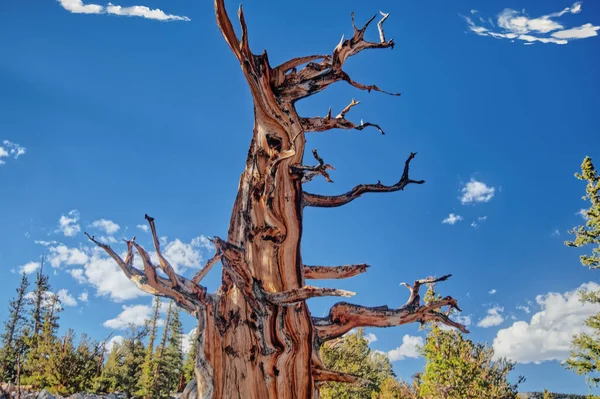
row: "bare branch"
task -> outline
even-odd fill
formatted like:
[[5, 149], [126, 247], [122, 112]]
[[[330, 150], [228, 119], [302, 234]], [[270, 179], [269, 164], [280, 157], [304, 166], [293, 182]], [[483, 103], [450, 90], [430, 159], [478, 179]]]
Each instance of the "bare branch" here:
[[308, 182], [318, 175], [322, 175], [327, 181], [331, 183], [333, 182], [328, 174], [327, 170], [336, 170], [333, 166], [329, 164], [325, 164], [323, 160], [319, 155], [317, 149], [315, 149], [312, 151], [314, 158], [318, 161], [318, 165], [314, 166], [297, 165], [293, 165], [290, 167], [293, 173], [302, 175], [302, 183]]
[[222, 34], [232, 51], [241, 63], [243, 63], [245, 59], [248, 59], [252, 57], [248, 42], [248, 33], [241, 4], [238, 11], [238, 15], [241, 27], [241, 41], [237, 36], [234, 29], [225, 7], [224, 0], [214, 0], [214, 8], [215, 8], [217, 24]]
[[220, 251], [217, 251], [213, 257], [209, 259], [201, 269], [197, 272], [196, 272], [191, 281], [195, 284], [199, 284], [217, 262], [221, 260], [222, 254]]
[[312, 372], [313, 377], [316, 382], [331, 382], [354, 383], [365, 383], [365, 381], [359, 377], [350, 374], [329, 370], [313, 367]]
[[291, 290], [266, 294], [268, 300], [273, 303], [281, 305], [284, 304], [291, 304], [307, 300], [308, 299], [316, 297], [331, 296], [342, 296], [346, 297], [355, 296], [354, 292], [344, 290], [328, 288], [324, 288], [309, 286], [305, 286], [300, 288]]
[[408, 184], [422, 184], [426, 181], [422, 180], [415, 181], [409, 178], [409, 168], [410, 162], [417, 154], [412, 152], [406, 161], [403, 174], [400, 180], [395, 184], [387, 187], [379, 182], [376, 184], [362, 184], [355, 187], [351, 190], [341, 195], [334, 196], [320, 195], [304, 192], [304, 206], [321, 207], [335, 207], [344, 205], [358, 198], [364, 193], [377, 192], [393, 192], [403, 190]]
[[[272, 83], [278, 90], [280, 98], [293, 101], [318, 93], [334, 82], [345, 81], [358, 89], [370, 91], [372, 90], [394, 95], [400, 95], [386, 92], [374, 85], [366, 85], [353, 81], [349, 75], [341, 69], [348, 58], [366, 49], [383, 48], [393, 48], [394, 44], [393, 40], [386, 41], [383, 29], [383, 24], [390, 14], [381, 13], [383, 17], [378, 24], [380, 42], [372, 42], [364, 40], [366, 29], [376, 16], [372, 17], [362, 28], [358, 29], [355, 24], [354, 15], [352, 13], [353, 36], [347, 40], [342, 36], [340, 43], [335, 48], [331, 57], [325, 58], [319, 63], [310, 62], [298, 72], [283, 76], [280, 70], [272, 77]], [[288, 65], [297, 65], [298, 63], [291, 60]]]
[[331, 267], [325, 266], [304, 266], [305, 278], [308, 279], [340, 279], [352, 277], [365, 272], [369, 266], [365, 264], [358, 264], [354, 265], [348, 265]]
[[146, 214], [145, 213], [145, 218], [148, 222], [150, 226], [154, 244], [161, 268], [169, 278], [175, 288], [180, 282], [173, 268], [170, 264], [162, 254], [160, 250], [160, 245], [158, 235], [157, 235], [155, 223], [153, 218]]
[[438, 310], [446, 306], [460, 311], [456, 300], [451, 297], [447, 297], [422, 305], [420, 304], [419, 289], [422, 284], [427, 284], [446, 280], [451, 276], [447, 275], [440, 278], [433, 278], [417, 280], [412, 287], [404, 283], [410, 290], [411, 294], [406, 304], [397, 309], [390, 309], [386, 306], [374, 307], [367, 307], [341, 302], [333, 305], [327, 318], [313, 318], [313, 323], [321, 343], [339, 337], [354, 328], [363, 326], [382, 327], [396, 326], [414, 322], [425, 323], [431, 321], [437, 321], [456, 328], [463, 332], [468, 333], [466, 327], [452, 320]]
[[333, 129], [351, 129], [362, 130], [368, 127], [374, 127], [383, 134], [385, 134], [379, 125], [367, 122], [367, 124], [361, 120], [360, 126], [354, 123], [345, 119], [345, 115], [350, 111], [350, 109], [361, 103], [353, 99], [351, 103], [347, 106], [334, 118], [331, 117], [331, 107], [326, 117], [301, 118], [300, 122], [304, 131], [307, 132], [320, 132]]

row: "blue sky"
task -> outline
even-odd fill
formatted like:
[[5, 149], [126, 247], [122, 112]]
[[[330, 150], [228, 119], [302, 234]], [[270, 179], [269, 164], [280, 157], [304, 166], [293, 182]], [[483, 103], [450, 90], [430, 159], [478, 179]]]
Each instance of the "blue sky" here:
[[[372, 266], [364, 276], [322, 284], [358, 292], [352, 300], [363, 304], [401, 306], [408, 296], [399, 283], [431, 275], [454, 274], [438, 291], [455, 296], [471, 321], [472, 339], [493, 343], [498, 353], [519, 361], [516, 373], [528, 377], [522, 389], [588, 393], [584, 379], [561, 368], [560, 361], [568, 356], [569, 336], [581, 330], [582, 319], [600, 309], [581, 307], [573, 292], [582, 286], [595, 289], [596, 275], [578, 265], [578, 252], [563, 245], [568, 229], [579, 223], [584, 186], [573, 177], [585, 155], [600, 158], [598, 75], [600, 6], [597, 2], [509, 0], [492, 2], [456, 1], [415, 2], [382, 0], [370, 6], [364, 0], [281, 2], [274, 9], [267, 1], [250, 0], [243, 3], [253, 51], [268, 50], [272, 66], [295, 56], [330, 52], [343, 34], [351, 34], [350, 11], [362, 22], [381, 9], [392, 14], [386, 23], [386, 36], [395, 38], [396, 49], [361, 53], [345, 66], [355, 80], [403, 93], [401, 98], [357, 91], [341, 83], [297, 105], [301, 116], [323, 116], [331, 105], [337, 113], [354, 98], [362, 102], [347, 117], [381, 124], [387, 134], [383, 137], [375, 130], [309, 133], [307, 149], [318, 148], [321, 156], [336, 167], [333, 185], [317, 179], [305, 187], [313, 193], [340, 193], [359, 183], [396, 182], [409, 151], [419, 152], [412, 165], [412, 176], [428, 182], [399, 193], [366, 196], [342, 208], [305, 210], [303, 256], [306, 264], [334, 265], [365, 262]], [[211, 2], [156, 1], [84, 4], [76, 0], [36, 2], [7, 0], [0, 7], [0, 263], [4, 271], [0, 303], [6, 303], [16, 288], [22, 266], [32, 272], [42, 253], [47, 256], [52, 285], [66, 304], [62, 324], [100, 339], [122, 326], [121, 319], [142, 320], [151, 302], [124, 279], [112, 264], [85, 242], [83, 230], [117, 240], [135, 235], [142, 244], [150, 244], [150, 234], [136, 226], [144, 224], [144, 212], [153, 215], [174, 261], [186, 276], [211, 254], [205, 236], [226, 236], [230, 213], [251, 136], [253, 112], [247, 87], [238, 65], [216, 27]], [[397, 374], [406, 379], [423, 366], [413, 350], [422, 335], [416, 324], [389, 329], [367, 329], [375, 338], [372, 348], [390, 353]], [[309, 302], [314, 315], [322, 315], [336, 300], [324, 297]], [[212, 289], [218, 285], [219, 270], [212, 271], [207, 280]], [[193, 328], [193, 319], [186, 318], [186, 330]], [[230, 3], [230, 14], [235, 15], [236, 4]]]

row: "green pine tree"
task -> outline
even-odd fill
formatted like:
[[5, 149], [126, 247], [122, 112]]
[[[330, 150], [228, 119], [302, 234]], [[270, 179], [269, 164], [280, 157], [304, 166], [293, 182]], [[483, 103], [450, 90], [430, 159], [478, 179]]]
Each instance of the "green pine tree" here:
[[380, 385], [388, 378], [394, 376], [390, 362], [385, 356], [373, 353], [369, 348], [362, 329], [357, 329], [355, 333], [350, 333], [339, 339], [322, 346], [321, 351], [321, 357], [326, 368], [332, 370], [347, 373], [365, 380], [363, 384], [352, 384], [329, 382], [323, 385], [320, 391], [321, 399], [369, 399], [378, 394]]
[[147, 324], [147, 327], [150, 335], [146, 349], [145, 359], [142, 368], [142, 375], [140, 383], [140, 390], [138, 394], [144, 398], [148, 399], [153, 397], [153, 387], [155, 386], [153, 382], [156, 365], [156, 360], [154, 354], [154, 345], [156, 337], [157, 325], [159, 313], [160, 303], [159, 297], [156, 297], [154, 301], [154, 310], [152, 318]]
[[180, 318], [180, 311], [175, 307], [172, 312], [172, 319], [170, 323], [168, 341], [164, 354], [165, 361], [168, 380], [166, 385], [169, 389], [168, 394], [179, 389], [182, 384], [181, 382], [183, 378], [184, 372], [183, 368], [184, 364], [184, 355], [182, 346], [183, 336], [183, 327]]
[[184, 382], [187, 383], [196, 377], [195, 376], [194, 372], [196, 360], [196, 353], [198, 346], [198, 341], [197, 343], [198, 335], [198, 331], [196, 328], [192, 336], [192, 343], [190, 348], [185, 358], [184, 367]]
[[142, 368], [145, 358], [146, 351], [143, 342], [148, 332], [146, 327], [140, 327], [130, 326], [122, 345], [123, 354], [121, 372], [121, 382], [118, 388], [125, 393], [127, 398], [133, 397], [140, 388], [139, 384], [141, 379], [142, 372]]
[[[425, 345], [420, 349], [426, 363], [424, 374], [419, 375], [417, 385], [420, 396], [426, 399], [516, 399], [518, 394], [517, 389], [519, 384], [525, 380], [520, 376], [516, 384], [511, 384], [508, 379], [510, 373], [514, 368], [515, 364], [505, 359], [494, 360], [494, 350], [486, 345], [469, 340], [459, 331], [454, 329], [450, 330], [442, 329], [435, 322], [425, 327], [429, 332], [426, 338]], [[431, 284], [423, 300], [427, 303], [439, 298]]]
[[17, 372], [17, 362], [24, 357], [24, 345], [22, 345], [26, 331], [26, 308], [27, 304], [26, 295], [29, 284], [28, 280], [24, 272], [21, 277], [21, 281], [17, 291], [16, 297], [9, 302], [9, 313], [8, 318], [4, 323], [5, 328], [3, 333], [0, 337], [2, 345], [2, 349], [0, 349], [0, 381], [16, 382]]
[[[586, 195], [582, 198], [590, 202], [590, 208], [583, 211], [582, 215], [586, 221], [585, 225], [580, 225], [568, 232], [575, 235], [575, 240], [564, 242], [569, 247], [584, 247], [591, 246], [592, 250], [590, 254], [581, 255], [580, 260], [582, 265], [591, 269], [600, 269], [600, 177], [594, 166], [590, 157], [586, 157], [581, 166], [581, 173], [574, 174], [577, 178], [586, 182]], [[585, 375], [590, 386], [599, 386], [600, 378], [597, 374], [600, 360], [600, 313], [588, 318], [585, 323], [589, 329], [589, 333], [582, 333], [576, 336], [572, 342], [573, 350], [570, 357], [566, 363], [566, 367], [580, 375]], [[600, 292], [584, 292], [581, 296], [581, 301], [595, 304], [600, 303]]]
[[123, 377], [122, 373], [124, 361], [124, 350], [121, 344], [115, 342], [112, 347], [108, 356], [104, 364], [100, 375], [95, 382], [95, 391], [103, 393], [110, 392], [114, 392], [120, 389], [123, 385]]

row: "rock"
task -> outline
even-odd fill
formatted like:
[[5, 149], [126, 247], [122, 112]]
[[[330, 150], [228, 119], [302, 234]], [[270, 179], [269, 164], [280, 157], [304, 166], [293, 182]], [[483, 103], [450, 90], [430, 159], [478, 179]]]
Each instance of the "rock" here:
[[35, 399], [56, 399], [56, 397], [54, 396], [49, 392], [45, 389], [36, 394], [35, 397]]
[[104, 399], [117, 399], [117, 396], [116, 395], [111, 393], [112, 394], [108, 394], [104, 396]]
[[72, 395], [67, 399], [84, 399], [84, 397], [81, 393], [77, 393]]

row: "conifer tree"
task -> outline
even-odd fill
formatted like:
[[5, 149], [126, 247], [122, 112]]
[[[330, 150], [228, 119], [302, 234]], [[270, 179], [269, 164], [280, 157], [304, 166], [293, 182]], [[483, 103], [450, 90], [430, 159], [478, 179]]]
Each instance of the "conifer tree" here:
[[100, 375], [95, 382], [95, 390], [98, 392], [115, 392], [123, 386], [123, 377], [122, 373], [124, 360], [124, 350], [121, 344], [115, 342], [112, 347], [105, 363], [104, 364]]
[[142, 373], [142, 368], [145, 358], [145, 348], [143, 342], [148, 332], [146, 326], [142, 327], [130, 326], [122, 345], [121, 349], [123, 350], [122, 359], [121, 376], [121, 380], [118, 388], [123, 391], [128, 398], [132, 398], [139, 389], [139, 385]]
[[156, 337], [157, 325], [159, 313], [160, 303], [159, 297], [155, 297], [154, 304], [154, 309], [152, 318], [148, 323], [147, 327], [150, 335], [146, 349], [145, 359], [142, 368], [142, 375], [140, 383], [140, 389], [139, 394], [146, 399], [151, 398], [154, 385], [153, 380], [156, 367], [156, 360], [154, 356], [154, 345]]
[[391, 365], [386, 357], [382, 355], [378, 356], [369, 349], [367, 340], [365, 339], [363, 329], [359, 328], [353, 333], [349, 333], [337, 340], [322, 346], [321, 351], [321, 357], [326, 367], [337, 372], [360, 378], [361, 383], [351, 384], [346, 384], [335, 382], [327, 382], [320, 388], [321, 399], [370, 399], [378, 394], [381, 383], [386, 379], [394, 376]]
[[[459, 331], [455, 329], [442, 329], [435, 321], [425, 327], [430, 330], [421, 351], [426, 362], [425, 371], [418, 378], [419, 394], [426, 399], [482, 399], [516, 399], [518, 393], [517, 389], [519, 384], [525, 380], [519, 376], [516, 384], [511, 384], [508, 379], [510, 373], [514, 368], [515, 364], [505, 359], [494, 360], [494, 350], [486, 345], [469, 340]], [[424, 298], [426, 304], [440, 299], [435, 292], [432, 283]]]
[[[580, 213], [586, 221], [585, 225], [580, 225], [568, 232], [576, 236], [573, 241], [565, 241], [566, 245], [572, 247], [584, 247], [591, 246], [592, 250], [590, 254], [581, 255], [580, 260], [582, 265], [591, 269], [600, 269], [600, 177], [594, 166], [590, 157], [586, 157], [581, 166], [581, 173], [576, 173], [575, 177], [586, 182], [586, 193], [583, 199], [590, 202], [590, 207]], [[566, 367], [580, 375], [585, 375], [590, 386], [599, 386], [600, 378], [598, 374], [600, 362], [600, 313], [591, 316], [585, 321], [588, 331], [577, 335], [572, 342], [573, 350], [570, 357], [566, 363]], [[581, 300], [586, 303], [600, 304], [600, 292], [589, 291], [582, 293]]]
[[45, 301], [47, 301], [48, 292], [50, 291], [49, 276], [44, 274], [44, 258], [42, 258], [40, 267], [36, 275], [35, 285], [31, 300], [32, 304], [30, 312], [30, 319], [32, 326], [32, 336], [35, 341], [41, 335], [44, 318], [44, 309]]
[[546, 389], [544, 389], [543, 394], [543, 399], [554, 399], [554, 395], [551, 393]]
[[194, 371], [195, 364], [196, 360], [196, 353], [198, 346], [198, 341], [197, 343], [198, 335], [198, 330], [194, 329], [192, 334], [191, 345], [188, 351], [185, 355], [185, 360], [183, 370], [184, 368], [184, 379], [185, 383], [189, 382], [195, 378]]
[[24, 272], [21, 277], [21, 281], [17, 291], [16, 297], [9, 302], [9, 313], [4, 325], [5, 328], [3, 333], [0, 337], [2, 344], [2, 349], [0, 349], [0, 381], [15, 382], [17, 375], [17, 359], [24, 357], [22, 351], [23, 345], [20, 345], [23, 339], [26, 320], [26, 306], [27, 304], [26, 295], [29, 284], [28, 280]]
[[183, 334], [183, 327], [180, 318], [180, 311], [174, 307], [172, 311], [172, 319], [170, 323], [168, 341], [164, 354], [166, 368], [165, 373], [168, 377], [167, 386], [169, 390], [167, 394], [178, 389], [183, 375], [184, 355], [182, 346]]

